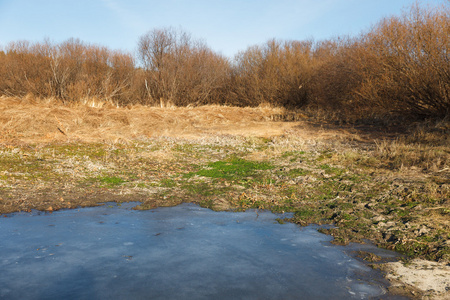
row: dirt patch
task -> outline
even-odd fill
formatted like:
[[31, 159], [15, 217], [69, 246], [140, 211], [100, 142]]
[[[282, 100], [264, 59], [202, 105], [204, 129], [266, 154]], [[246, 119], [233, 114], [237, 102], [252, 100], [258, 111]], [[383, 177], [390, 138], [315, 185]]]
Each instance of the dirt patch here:
[[410, 287], [408, 294], [417, 298], [419, 297], [423, 299], [450, 299], [450, 266], [440, 263], [416, 259], [407, 263], [397, 262], [388, 263], [385, 265], [385, 269], [388, 273], [387, 277], [392, 283], [392, 290], [398, 289], [400, 290], [404, 289], [405, 285]]

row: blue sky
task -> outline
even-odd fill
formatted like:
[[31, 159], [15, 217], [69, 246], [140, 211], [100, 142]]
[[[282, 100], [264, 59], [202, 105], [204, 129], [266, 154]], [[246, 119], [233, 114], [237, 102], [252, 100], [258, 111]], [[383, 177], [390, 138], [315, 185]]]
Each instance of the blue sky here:
[[[134, 52], [139, 37], [151, 29], [172, 26], [188, 32], [195, 38], [203, 40], [215, 51], [230, 57], [252, 45], [261, 44], [272, 38], [287, 40], [302, 40], [312, 38], [316, 40], [331, 38], [338, 35], [355, 35], [373, 25], [383, 17], [400, 14], [403, 8], [410, 6], [416, 0], [226, 0], [109, 0], [0, 0], [0, 47], [17, 40], [42, 41], [46, 38], [53, 42], [61, 42], [73, 37], [89, 43], [102, 45], [114, 49]], [[434, 5], [449, 2], [448, 0], [423, 0], [421, 3]]]

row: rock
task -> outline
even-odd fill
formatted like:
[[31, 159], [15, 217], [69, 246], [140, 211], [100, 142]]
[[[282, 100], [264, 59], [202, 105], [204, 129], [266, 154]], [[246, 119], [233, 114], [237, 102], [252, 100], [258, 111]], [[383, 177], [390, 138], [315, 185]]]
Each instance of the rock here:
[[430, 231], [426, 226], [422, 226], [419, 230], [416, 231], [419, 236], [425, 235], [426, 234], [430, 232]]
[[395, 226], [395, 222], [391, 221], [390, 221], [386, 223], [386, 226], [389, 227], [394, 227]]
[[398, 238], [394, 235], [390, 234], [386, 234], [384, 237], [387, 242], [397, 242], [398, 240]]
[[368, 203], [363, 207], [370, 209], [374, 209], [376, 205], [376, 203]]
[[413, 208], [416, 210], [421, 210], [423, 208], [421, 204], [418, 205]]
[[372, 218], [372, 220], [376, 222], [380, 222], [385, 220], [385, 217], [381, 216], [383, 215], [379, 215]]

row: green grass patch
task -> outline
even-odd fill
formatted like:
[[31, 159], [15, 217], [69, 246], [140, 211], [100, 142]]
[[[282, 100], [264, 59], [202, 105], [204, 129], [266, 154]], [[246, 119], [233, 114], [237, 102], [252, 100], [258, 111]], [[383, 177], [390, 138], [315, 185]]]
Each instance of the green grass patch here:
[[289, 158], [289, 161], [292, 162], [298, 161], [300, 159], [304, 159], [305, 157], [306, 152], [304, 151], [287, 151], [283, 153], [282, 152], [281, 158]]
[[12, 156], [6, 156], [0, 157], [0, 172], [8, 172], [8, 175], [1, 175], [3, 180], [8, 180], [13, 178], [17, 179], [34, 180], [44, 180], [46, 181], [55, 179], [55, 177], [59, 177], [59, 175], [55, 174], [47, 163], [40, 159], [37, 159], [33, 157], [27, 157], [21, 158], [16, 155]]
[[209, 163], [206, 168], [203, 169], [196, 172], [192, 172], [185, 175], [187, 178], [191, 177], [195, 175], [213, 178], [220, 178], [232, 181], [235, 181], [253, 176], [255, 176], [259, 170], [269, 170], [275, 168], [270, 163], [264, 162], [258, 162], [246, 160], [239, 158], [231, 158], [231, 159]]
[[81, 144], [73, 143], [75, 144], [59, 145], [51, 145], [45, 149], [56, 155], [61, 156], [67, 156], [72, 157], [76, 156], [81, 157], [87, 156], [91, 159], [98, 159], [106, 157], [108, 153], [107, 149], [105, 149], [106, 145], [102, 144]]
[[176, 182], [172, 179], [163, 179], [161, 180], [160, 181], [160, 186], [163, 187], [167, 188], [171, 188], [176, 186]]
[[413, 241], [409, 241], [404, 243], [399, 243], [394, 246], [394, 250], [410, 257], [414, 257], [421, 256], [429, 259], [433, 259], [433, 258], [430, 254], [430, 247], [429, 245]]
[[224, 193], [228, 190], [227, 188], [223, 188], [217, 187], [213, 184], [205, 182], [184, 182], [180, 187], [181, 189], [186, 191], [193, 197], [198, 196], [196, 195], [208, 197], [209, 196], [220, 195]]
[[312, 217], [316, 215], [316, 211], [312, 210], [314, 209], [306, 208], [302, 208], [298, 210], [295, 213], [294, 217], [297, 218], [308, 218]]
[[126, 182], [125, 180], [119, 177], [113, 176], [100, 176], [95, 178], [96, 180], [97, 181], [108, 187], [115, 187], [120, 185]]
[[320, 162], [325, 160], [328, 159], [332, 158], [333, 154], [332, 152], [328, 151], [322, 151], [322, 153], [318, 156], [317, 161], [319, 161]]
[[320, 164], [320, 169], [324, 170], [326, 174], [333, 175], [337, 177], [339, 177], [345, 173], [346, 171], [346, 170], [341, 168], [333, 167], [327, 164], [322, 164], [321, 166]]
[[294, 177], [305, 176], [311, 173], [310, 171], [299, 168], [297, 168], [289, 170], [288, 174], [290, 177]]

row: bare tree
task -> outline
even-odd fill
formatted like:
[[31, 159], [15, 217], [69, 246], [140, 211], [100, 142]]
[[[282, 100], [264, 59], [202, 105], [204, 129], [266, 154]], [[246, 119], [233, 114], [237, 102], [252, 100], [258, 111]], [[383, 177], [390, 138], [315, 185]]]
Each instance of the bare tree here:
[[171, 28], [164, 28], [151, 30], [139, 39], [138, 50], [138, 55], [145, 72], [144, 84], [147, 95], [148, 103], [155, 104], [170, 102], [177, 105], [200, 104], [210, 103], [215, 92], [224, 85], [224, 75], [227, 74], [229, 65], [226, 59], [214, 53], [201, 41], [192, 39], [190, 35], [185, 32]]
[[178, 45], [178, 33], [172, 28], [166, 28], [162, 29], [155, 29], [140, 37], [138, 44], [138, 52], [139, 58], [145, 70], [147, 75], [145, 80], [145, 84], [150, 103], [156, 104], [162, 98], [170, 99], [174, 92], [173, 89], [176, 85], [177, 75], [175, 71], [176, 67], [173, 60], [174, 60]]

